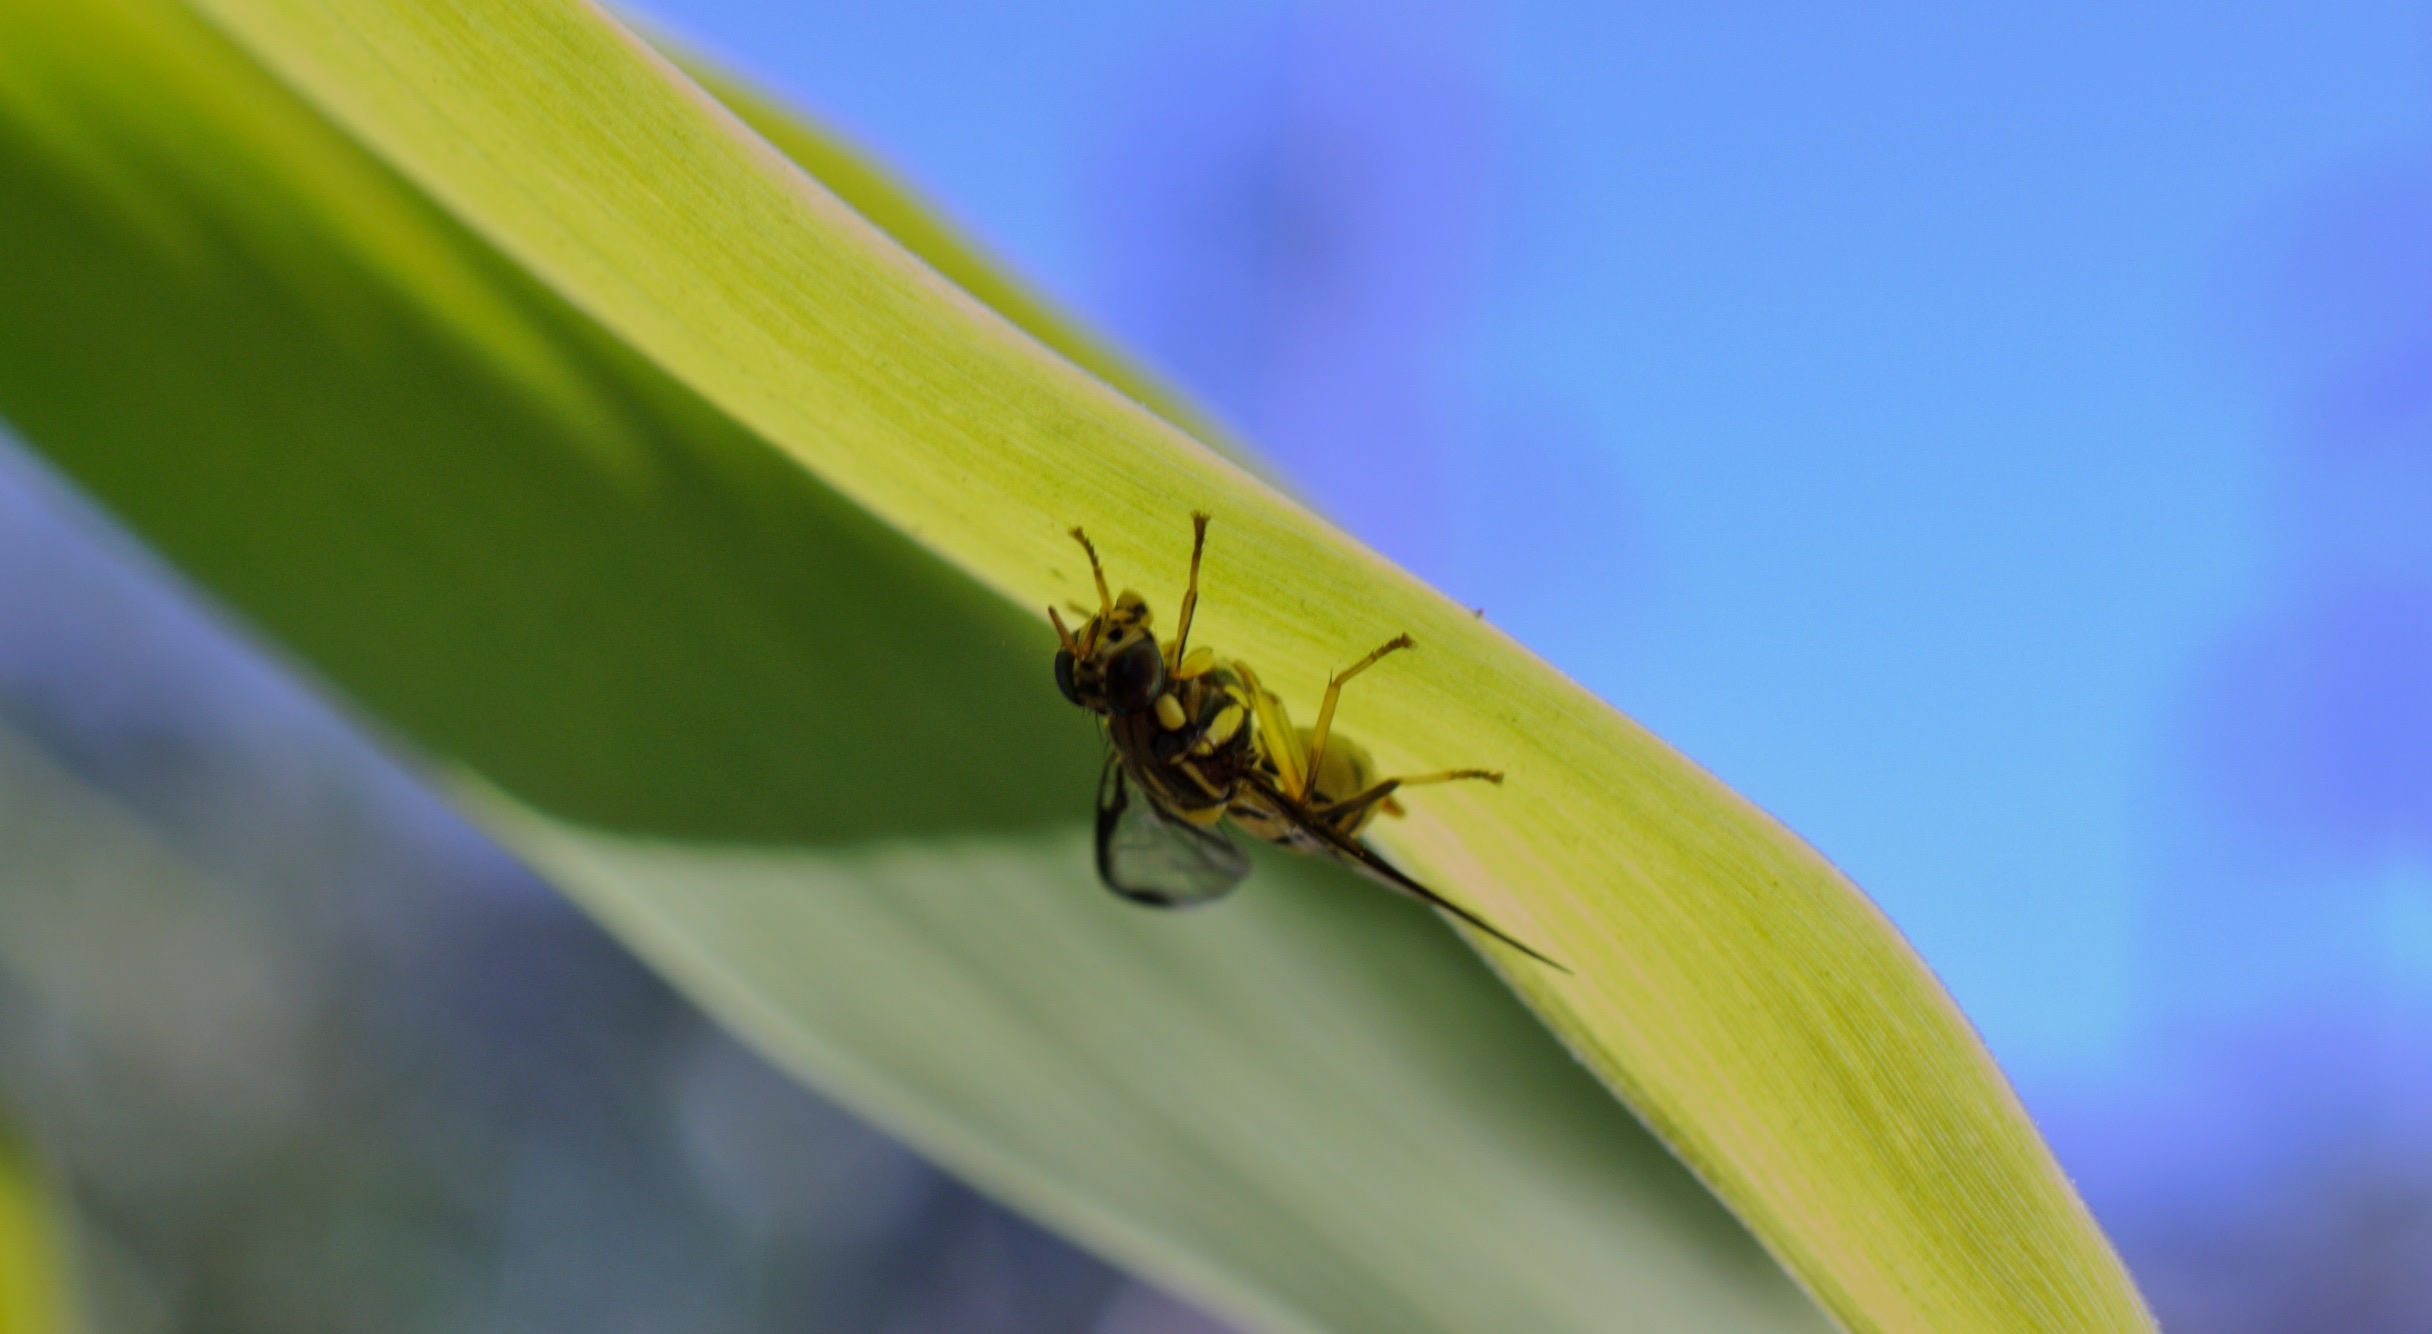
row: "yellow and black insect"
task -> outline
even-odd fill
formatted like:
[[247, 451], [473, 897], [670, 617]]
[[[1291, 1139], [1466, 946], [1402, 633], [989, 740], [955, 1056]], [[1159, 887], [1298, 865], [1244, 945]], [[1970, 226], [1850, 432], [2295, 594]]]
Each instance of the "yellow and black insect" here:
[[1345, 864], [1392, 889], [1436, 907], [1553, 967], [1560, 965], [1393, 867], [1358, 837], [1377, 814], [1402, 814], [1394, 795], [1401, 788], [1463, 779], [1501, 783], [1502, 774], [1478, 768], [1378, 779], [1365, 748], [1330, 729], [1344, 683], [1393, 652], [1414, 647], [1409, 635], [1398, 636], [1330, 680], [1313, 728], [1295, 728], [1278, 698], [1263, 688], [1249, 664], [1188, 647], [1208, 518], [1196, 513], [1189, 579], [1171, 645], [1157, 643], [1145, 599], [1132, 590], [1113, 597], [1094, 547], [1078, 526], [1071, 534], [1088, 555], [1100, 605], [1076, 633], [1050, 608], [1061, 643], [1054, 665], [1056, 684], [1071, 702], [1101, 717], [1112, 745], [1097, 796], [1096, 857], [1100, 877], [1117, 895], [1166, 908], [1204, 902], [1226, 894], [1248, 874], [1250, 862], [1219, 826], [1226, 818], [1255, 838]]

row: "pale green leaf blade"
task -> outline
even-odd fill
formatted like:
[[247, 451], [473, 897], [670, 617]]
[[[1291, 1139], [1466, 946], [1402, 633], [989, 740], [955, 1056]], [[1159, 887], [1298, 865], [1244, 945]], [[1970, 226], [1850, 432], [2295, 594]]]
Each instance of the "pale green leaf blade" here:
[[1057, 352], [1249, 469], [1259, 471], [1264, 464], [1229, 441], [1198, 407], [1048, 302], [900, 181], [846, 141], [708, 61], [661, 43], [663, 49], [697, 82], [779, 150], [904, 247], [956, 285]]
[[[1191, 919], [1145, 915], [1107, 898], [1079, 854], [1098, 746], [1047, 683], [1048, 632], [837, 497], [506, 265], [168, 0], [0, 1], [0, 251], [27, 258], [0, 281], [0, 412], [186, 571], [387, 726], [521, 797], [617, 837], [477, 798], [472, 806], [774, 1055], [1025, 1208], [1226, 1309], [1303, 1327], [1450, 1328], [1484, 1310], [1547, 1329], [1814, 1329], [1817, 1317], [1739, 1228], [1422, 913], [1304, 865], [1260, 875], [1236, 902]], [[1101, 1014], [988, 1056], [969, 1037], [1110, 968], [1123, 977]], [[1190, 1146], [1162, 1177], [1104, 1149], [1121, 1137]], [[903, 859], [960, 857], [972, 880], [904, 887]], [[1293, 1013], [1227, 1004], [1247, 978], [1289, 983]], [[955, 993], [939, 964], [976, 940], [1003, 946]], [[874, 910], [940, 904], [957, 910], [913, 928]], [[1155, 1106], [1126, 1091], [1152, 1071], [1176, 1081]], [[855, 1006], [894, 1026], [849, 1025]], [[1381, 1100], [1361, 1075], [1407, 1091]]]
[[1064, 527], [1085, 520], [1119, 563], [1118, 576], [1166, 602], [1176, 594], [1186, 511], [1214, 511], [1225, 537], [1210, 560], [1205, 640], [1251, 657], [1305, 709], [1310, 686], [1365, 646], [1406, 630], [1427, 647], [1421, 661], [1368, 679], [1344, 715], [1389, 769], [1492, 762], [1514, 774], [1503, 790], [1433, 794], [1391, 844], [1474, 905], [1569, 963], [1572, 977], [1521, 967], [1513, 980], [1575, 1049], [1640, 1109], [1835, 1314], [1856, 1328], [2141, 1328], [2150, 1323], [2129, 1280], [1962, 1016], [1881, 914], [1814, 852], [1653, 738], [1468, 616], [936, 279], [600, 13], [569, 0], [203, 0], [205, 7], [311, 100], [604, 325], [857, 503], [1019, 603], [1039, 607], [1080, 591]]

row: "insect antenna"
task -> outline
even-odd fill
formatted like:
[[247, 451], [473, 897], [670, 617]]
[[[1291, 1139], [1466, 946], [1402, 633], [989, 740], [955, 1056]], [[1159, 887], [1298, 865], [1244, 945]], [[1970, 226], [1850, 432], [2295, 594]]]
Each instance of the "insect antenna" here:
[[1114, 602], [1097, 553], [1081, 527], [1076, 525], [1069, 533], [1083, 548], [1090, 563], [1100, 602], [1099, 615], [1101, 623], [1111, 622], [1114, 608]]
[[1056, 608], [1051, 605], [1048, 609], [1052, 625], [1059, 637], [1063, 650], [1077, 659], [1083, 656], [1079, 645], [1065, 624]]

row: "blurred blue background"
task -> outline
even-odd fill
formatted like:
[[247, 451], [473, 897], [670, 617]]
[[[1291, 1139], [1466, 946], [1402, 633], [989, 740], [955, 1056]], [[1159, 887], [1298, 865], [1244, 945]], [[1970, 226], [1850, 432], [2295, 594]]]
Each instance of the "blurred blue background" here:
[[[1504, 626], [1812, 839], [1888, 909], [1978, 1022], [2173, 1331], [2432, 1331], [2432, 718], [2432, 10], [2409, 4], [1684, 5], [880, 3], [650, 0], [638, 12], [860, 137], [1044, 288], [1200, 397], [1345, 526]], [[1008, 1220], [752, 1065], [258, 663], [222, 641], [20, 462], [0, 482], [0, 709], [51, 753], [134, 804], [167, 805], [157, 750], [196, 754], [224, 803], [246, 783], [355, 832], [355, 878], [453, 884], [495, 950], [559, 950], [567, 994], [498, 1002], [575, 1011], [588, 984], [638, 1005], [695, 1122], [663, 1154], [664, 1181], [567, 1164], [555, 1208], [582, 1192], [719, 1199], [720, 1137], [779, 1133], [852, 1203], [809, 1222], [727, 1200], [723, 1224], [760, 1238], [746, 1327], [1179, 1330], [1199, 1319]], [[817, 1307], [827, 1227], [911, 1276], [851, 1309]], [[456, 1015], [516, 1052], [513, 1023]], [[228, 685], [197, 684], [205, 638]]]

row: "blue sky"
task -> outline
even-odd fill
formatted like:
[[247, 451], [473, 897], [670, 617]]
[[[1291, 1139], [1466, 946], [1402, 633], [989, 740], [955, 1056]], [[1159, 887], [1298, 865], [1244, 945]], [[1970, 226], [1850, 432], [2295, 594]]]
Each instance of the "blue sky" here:
[[[1816, 842], [1892, 911], [2025, 1083], [2098, 1074], [2157, 1016], [2173, 945], [2169, 811], [2182, 804], [2180, 724], [2208, 656], [2275, 579], [2274, 455], [2289, 427], [2274, 367], [2272, 277], [2312, 199], [2425, 139], [2428, 15], [2416, 6], [2061, 4], [1326, 6], [876, 3], [649, 0], [641, 10], [862, 137], [1038, 282], [1139, 345], [1269, 447], [1352, 527], [1468, 597]], [[1335, 134], [1380, 180], [1343, 224], [1423, 291], [1276, 315], [1246, 244], [1156, 232], [1193, 206], [1215, 159], [1263, 152], [1268, 187], [1332, 169], [1291, 154]], [[1261, 336], [1298, 349], [1287, 369], [1243, 360]], [[1240, 272], [1194, 267], [1211, 244]]]

